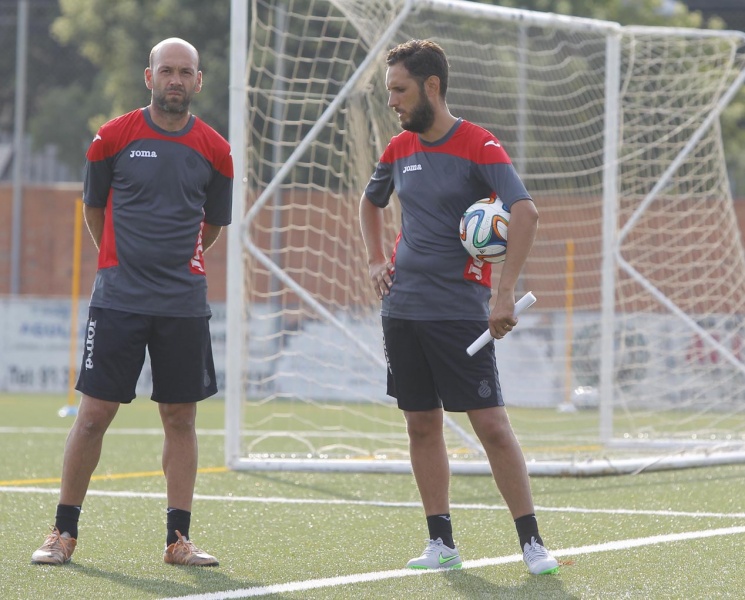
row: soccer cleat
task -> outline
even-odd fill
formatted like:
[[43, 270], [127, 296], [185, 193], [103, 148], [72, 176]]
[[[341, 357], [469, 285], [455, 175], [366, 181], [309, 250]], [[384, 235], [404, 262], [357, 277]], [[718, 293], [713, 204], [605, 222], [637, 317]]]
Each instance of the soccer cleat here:
[[169, 564], [189, 566], [219, 566], [219, 562], [216, 558], [197, 548], [194, 543], [176, 531], [176, 533], [179, 539], [174, 543], [170, 544], [165, 550], [164, 555], [164, 561]]
[[530, 543], [524, 545], [523, 554], [523, 560], [528, 567], [531, 574], [536, 575], [557, 573], [559, 569], [558, 561], [552, 556], [544, 546], [537, 542], [533, 536]]
[[67, 532], [61, 533], [55, 526], [50, 534], [48, 534], [42, 546], [33, 553], [31, 559], [32, 564], [62, 565], [69, 562], [77, 544], [76, 539], [72, 538]]
[[415, 569], [457, 569], [462, 567], [462, 561], [457, 549], [451, 549], [443, 543], [441, 537], [434, 540], [428, 540], [427, 545], [422, 555], [409, 561], [405, 567]]

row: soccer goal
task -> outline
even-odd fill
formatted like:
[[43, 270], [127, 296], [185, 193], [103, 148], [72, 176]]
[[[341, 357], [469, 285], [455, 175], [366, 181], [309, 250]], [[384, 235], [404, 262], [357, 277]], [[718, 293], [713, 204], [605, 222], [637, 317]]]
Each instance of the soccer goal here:
[[[231, 61], [231, 139], [236, 167], [236, 222], [229, 230], [226, 462], [233, 469], [408, 471], [407, 437], [402, 416], [385, 392], [386, 373], [378, 304], [370, 286], [357, 215], [360, 195], [389, 139], [400, 131], [395, 114], [388, 107], [384, 80], [386, 51], [410, 38], [431, 38], [443, 46], [452, 64], [447, 100], [452, 113], [490, 129], [504, 143], [542, 215], [537, 240], [521, 280], [519, 294], [532, 291], [537, 300], [507, 339], [495, 343], [500, 376], [510, 416], [533, 474], [596, 474], [733, 462], [745, 457], [745, 258], [725, 168], [719, 118], [745, 81], [745, 34], [738, 32], [638, 27], [454, 0], [252, 0], [248, 32], [245, 2], [234, 1]], [[446, 433], [453, 472], [488, 473], [483, 451], [461, 415], [448, 415]], [[386, 230], [391, 246], [399, 229], [398, 210], [391, 206]]]

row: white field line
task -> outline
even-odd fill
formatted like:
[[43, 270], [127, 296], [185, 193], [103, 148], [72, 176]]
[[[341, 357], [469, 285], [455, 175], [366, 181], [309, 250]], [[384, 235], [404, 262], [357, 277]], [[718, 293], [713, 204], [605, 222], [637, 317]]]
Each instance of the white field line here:
[[[413, 576], [425, 576], [436, 571], [427, 571], [404, 569], [393, 570], [300, 581], [241, 589], [167, 598], [161, 600], [217, 600], [238, 599], [304, 591], [315, 589], [354, 585], [354, 584]], [[585, 555], [609, 551], [621, 551], [639, 547], [719, 536], [745, 534], [745, 526], [645, 537], [557, 550], [552, 550], [552, 554], [556, 557]], [[523, 559], [521, 554], [465, 561], [462, 568], [469, 569], [519, 562]]]
[[[182, 600], [214, 600], [247, 598], [358, 584], [368, 582], [412, 576], [422, 576], [433, 572], [407, 569], [391, 570], [285, 583], [178, 597]], [[609, 551], [619, 551], [637, 547], [719, 536], [745, 534], [745, 526], [740, 526], [624, 540], [564, 549], [551, 549], [555, 557], [574, 556]], [[226, 496], [195, 494], [194, 500], [232, 502], [246, 502], [271, 504], [320, 505], [347, 505], [422, 509], [419, 502], [356, 501], [328, 499], [300, 499], [269, 497], [265, 498], [248, 496]], [[676, 517], [745, 519], [745, 513], [723, 513], [662, 510], [600, 509], [574, 507], [547, 507], [537, 506], [539, 512], [603, 513], [608, 514], [665, 516]], [[149, 493], [126, 491], [88, 490], [88, 496], [165, 500], [167, 495], [161, 493]], [[478, 568], [520, 562], [523, 555], [516, 554], [506, 556], [465, 561], [462, 568]], [[0, 488], [0, 493], [39, 494], [59, 495], [59, 489], [53, 488], [4, 486]], [[478, 504], [452, 504], [453, 509], [490, 510], [505, 510], [505, 506]], [[175, 597], [162, 600], [175, 600]]]
[[[68, 434], [72, 425], [71, 421], [69, 427], [37, 427], [33, 426], [23, 427], [12, 427], [4, 426], [0, 427], [0, 434]], [[112, 427], [107, 430], [107, 435], [163, 435], [163, 428], [124, 428]], [[197, 429], [197, 434], [205, 436], [225, 436], [224, 429]]]
[[[265, 504], [345, 506], [367, 506], [389, 508], [410, 508], [421, 510], [421, 502], [402, 502], [326, 499], [301, 499], [297, 498], [194, 494], [194, 500], [226, 502], [241, 502]], [[703, 518], [745, 519], [745, 513], [732, 513], [698, 512], [666, 510], [645, 510], [617, 508], [601, 509], [578, 507], [562, 507], [536, 506], [536, 511], [549, 512], [611, 514]], [[87, 496], [119, 498], [154, 499], [161, 500], [166, 499], [166, 493], [150, 492], [92, 490], [87, 491]], [[0, 486], [0, 493], [59, 495], [59, 488], [19, 486]], [[505, 505], [498, 505], [463, 503], [452, 503], [450, 508], [462, 510], [506, 510]]]
[[[0, 434], [20, 434], [24, 435], [33, 434], [59, 434], [68, 435], [72, 423], [67, 427], [46, 427], [28, 426], [22, 427], [0, 426]], [[113, 427], [107, 430], [106, 435], [132, 435], [163, 436], [163, 428], [131, 428]], [[291, 433], [310, 438], [328, 437], [330, 433], [322, 431], [308, 431], [298, 430]], [[406, 432], [383, 434], [377, 433], [373, 434], [378, 439], [408, 440]], [[195, 432], [200, 436], [225, 436], [225, 429], [199, 429]], [[347, 438], [353, 439], [359, 438], [361, 434], [340, 432], [333, 432], [334, 437], [342, 439]], [[267, 430], [244, 430], [244, 435], [248, 437], [254, 436], [267, 435]]]

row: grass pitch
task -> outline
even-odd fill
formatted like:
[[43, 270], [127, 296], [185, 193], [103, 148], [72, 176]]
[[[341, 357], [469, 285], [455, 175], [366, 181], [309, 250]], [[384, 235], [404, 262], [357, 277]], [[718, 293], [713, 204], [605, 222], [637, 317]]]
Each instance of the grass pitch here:
[[162, 437], [156, 406], [145, 398], [121, 408], [104, 442], [103, 455], [84, 506], [78, 547], [71, 563], [60, 568], [30, 565], [30, 554], [40, 545], [54, 517], [63, 445], [73, 418], [56, 416], [65, 398], [18, 395], [0, 396], [0, 540], [0, 596], [4, 600], [38, 598], [186, 598], [203, 600], [256, 597], [292, 599], [425, 598], [441, 599], [522, 598], [742, 598], [742, 552], [745, 548], [745, 465], [582, 479], [534, 478], [532, 484], [542, 533], [548, 545], [564, 563], [558, 576], [531, 577], [520, 560], [514, 527], [490, 476], [455, 476], [451, 483], [452, 511], [456, 540], [465, 562], [462, 571], [429, 573], [404, 571], [400, 567], [423, 549], [427, 529], [411, 475], [262, 472], [228, 472], [223, 465], [223, 402], [205, 400], [199, 408], [200, 462], [191, 532], [196, 544], [220, 558], [220, 568], [194, 569], [166, 565], [161, 561], [165, 534], [165, 484], [160, 468]]

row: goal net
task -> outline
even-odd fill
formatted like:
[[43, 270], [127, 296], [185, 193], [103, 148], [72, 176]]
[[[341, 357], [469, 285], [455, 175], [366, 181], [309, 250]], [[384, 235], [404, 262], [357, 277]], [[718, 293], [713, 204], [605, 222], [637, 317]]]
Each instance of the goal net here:
[[[378, 302], [371, 288], [358, 219], [358, 201], [384, 147], [400, 130], [395, 113], [386, 106], [385, 55], [389, 47], [412, 38], [431, 38], [442, 45], [452, 66], [447, 97], [450, 112], [491, 130], [505, 146], [541, 213], [538, 237], [519, 284], [518, 295], [532, 290], [537, 299], [508, 338], [495, 343], [500, 378], [511, 419], [532, 473], [591, 474], [729, 462], [745, 457], [745, 259], [725, 167], [719, 117], [745, 80], [745, 37], [742, 33], [639, 27], [449, 0], [252, 0], [248, 54], [234, 34], [231, 127], [242, 221], [232, 226], [229, 276], [226, 462], [234, 469], [408, 470], [408, 443], [403, 417], [385, 391], [386, 374]], [[489, 472], [482, 449], [463, 415], [447, 415], [446, 438], [454, 472]], [[401, 219], [395, 197], [387, 212], [387, 240], [392, 247]]]

